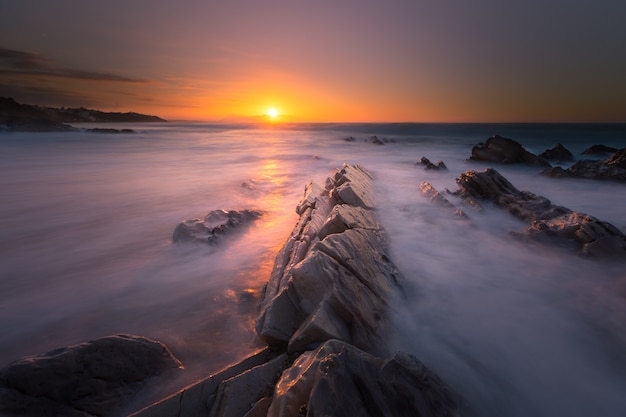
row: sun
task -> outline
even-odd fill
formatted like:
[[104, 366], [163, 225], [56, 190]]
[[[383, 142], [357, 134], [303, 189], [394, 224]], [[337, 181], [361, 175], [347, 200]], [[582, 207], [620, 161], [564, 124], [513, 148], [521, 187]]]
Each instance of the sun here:
[[266, 115], [271, 119], [275, 119], [278, 115], [279, 114], [276, 108], [269, 108], [268, 110], [267, 108]]

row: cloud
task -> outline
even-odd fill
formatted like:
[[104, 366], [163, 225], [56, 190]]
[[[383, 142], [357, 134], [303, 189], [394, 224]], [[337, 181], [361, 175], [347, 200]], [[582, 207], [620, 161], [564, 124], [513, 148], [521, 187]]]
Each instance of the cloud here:
[[54, 64], [53, 62], [38, 54], [2, 48], [0, 48], [0, 74], [7, 75], [36, 76], [43, 76], [82, 80], [112, 82], [143, 83], [150, 82], [147, 80], [132, 78], [116, 74], [75, 69], [61, 67]]

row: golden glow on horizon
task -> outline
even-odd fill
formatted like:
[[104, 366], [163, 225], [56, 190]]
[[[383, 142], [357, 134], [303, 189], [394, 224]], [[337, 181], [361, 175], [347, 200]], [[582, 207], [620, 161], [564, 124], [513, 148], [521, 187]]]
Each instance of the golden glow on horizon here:
[[278, 109], [271, 107], [273, 108], [269, 108], [266, 112], [266, 115], [271, 119], [276, 119], [279, 114], [277, 110]]

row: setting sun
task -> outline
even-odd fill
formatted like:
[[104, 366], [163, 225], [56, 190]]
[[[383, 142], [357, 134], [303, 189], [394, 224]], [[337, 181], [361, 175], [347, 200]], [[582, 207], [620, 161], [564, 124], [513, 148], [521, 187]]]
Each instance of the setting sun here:
[[269, 108], [266, 112], [266, 114], [269, 118], [274, 119], [278, 116], [278, 112], [277, 109], [273, 108]]

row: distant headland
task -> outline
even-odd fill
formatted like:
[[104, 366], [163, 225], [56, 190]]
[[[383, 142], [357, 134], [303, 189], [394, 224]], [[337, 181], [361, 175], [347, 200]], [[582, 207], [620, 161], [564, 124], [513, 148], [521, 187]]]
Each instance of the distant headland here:
[[106, 112], [81, 108], [55, 108], [17, 103], [13, 98], [0, 97], [0, 131], [70, 131], [76, 129], [68, 123], [135, 123], [158, 122], [165, 122], [167, 121], [155, 115], [146, 115], [133, 112]]

